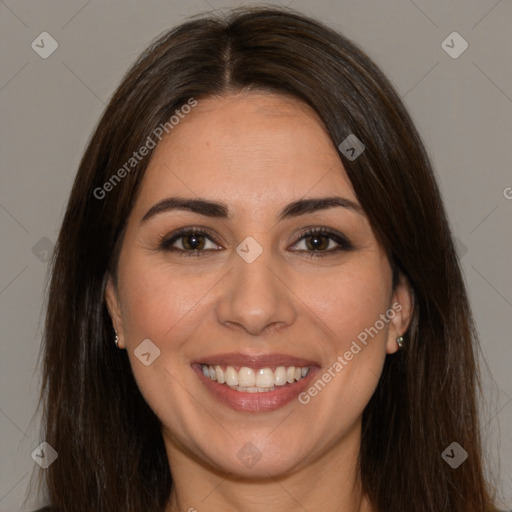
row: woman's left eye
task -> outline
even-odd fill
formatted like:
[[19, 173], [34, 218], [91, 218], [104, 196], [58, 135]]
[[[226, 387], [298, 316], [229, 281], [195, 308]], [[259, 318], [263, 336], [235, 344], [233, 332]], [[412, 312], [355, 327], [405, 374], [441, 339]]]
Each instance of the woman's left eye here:
[[325, 228], [314, 228], [303, 233], [298, 241], [293, 245], [302, 244], [302, 248], [298, 250], [309, 252], [308, 256], [312, 257], [325, 256], [343, 250], [347, 251], [353, 249], [353, 247], [343, 235]]

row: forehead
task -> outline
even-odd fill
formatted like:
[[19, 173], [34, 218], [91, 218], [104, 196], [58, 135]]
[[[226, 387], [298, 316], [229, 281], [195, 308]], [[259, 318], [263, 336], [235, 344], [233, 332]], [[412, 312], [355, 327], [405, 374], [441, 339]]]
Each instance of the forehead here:
[[277, 94], [250, 92], [198, 100], [198, 105], [182, 119], [158, 145], [153, 154], [142, 183], [140, 197], [144, 202], [155, 201], [171, 193], [215, 198], [232, 204], [265, 199], [270, 207], [274, 203], [311, 195], [343, 193], [346, 198], [356, 199], [336, 149], [318, 115], [308, 106], [298, 100]]

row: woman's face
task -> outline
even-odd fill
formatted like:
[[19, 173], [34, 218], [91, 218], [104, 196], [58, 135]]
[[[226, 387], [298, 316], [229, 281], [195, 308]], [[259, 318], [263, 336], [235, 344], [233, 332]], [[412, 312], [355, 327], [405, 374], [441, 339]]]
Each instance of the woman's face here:
[[[141, 393], [160, 420], [171, 465], [182, 458], [225, 472], [248, 476], [277, 476], [316, 462], [358, 451], [361, 415], [377, 385], [386, 354], [397, 351], [396, 337], [406, 331], [411, 307], [409, 291], [402, 281], [393, 292], [391, 268], [356, 198], [337, 151], [317, 116], [305, 105], [283, 96], [253, 92], [202, 100], [158, 145], [151, 159], [128, 223], [119, 259], [117, 288], [110, 279], [107, 289], [108, 306]], [[174, 208], [170, 198], [195, 202], [194, 208]], [[313, 202], [325, 198], [339, 198], [339, 204]]]

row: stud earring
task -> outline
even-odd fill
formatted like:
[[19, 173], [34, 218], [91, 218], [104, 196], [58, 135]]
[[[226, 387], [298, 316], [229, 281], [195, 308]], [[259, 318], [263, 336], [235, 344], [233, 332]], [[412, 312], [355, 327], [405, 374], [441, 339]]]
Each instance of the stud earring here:
[[400, 336], [396, 338], [396, 341], [398, 345], [400, 348], [401, 350], [403, 347], [403, 342], [404, 338], [401, 336]]
[[118, 343], [119, 345], [119, 337], [117, 333], [117, 331], [115, 331], [115, 342], [116, 348], [119, 348]]

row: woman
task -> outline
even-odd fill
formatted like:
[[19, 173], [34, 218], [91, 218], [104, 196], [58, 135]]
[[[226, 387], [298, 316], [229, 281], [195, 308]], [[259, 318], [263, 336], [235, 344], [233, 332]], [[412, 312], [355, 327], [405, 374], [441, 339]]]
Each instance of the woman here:
[[189, 21], [160, 37], [141, 57], [125, 77], [105, 111], [83, 157], [70, 198], [54, 257], [44, 344], [44, 439], [59, 455], [44, 473], [50, 505], [60, 511], [322, 510], [344, 512], [430, 511], [473, 512], [494, 511], [492, 493], [484, 480], [476, 401], [478, 386], [475, 330], [441, 197], [425, 149], [397, 93], [373, 62], [353, 43], [319, 23], [289, 10], [267, 8], [236, 10], [224, 18], [205, 17]]

